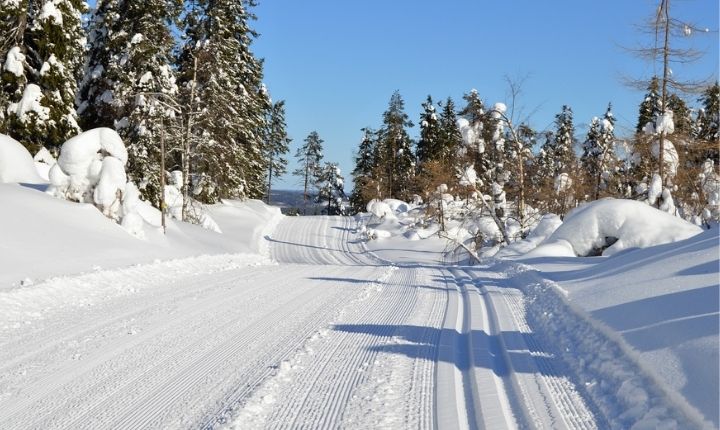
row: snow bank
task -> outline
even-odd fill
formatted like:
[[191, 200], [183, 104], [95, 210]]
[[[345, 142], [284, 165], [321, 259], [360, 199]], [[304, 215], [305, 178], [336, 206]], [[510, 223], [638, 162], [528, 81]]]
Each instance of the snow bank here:
[[569, 213], [564, 222], [553, 234], [534, 250], [524, 257], [561, 256], [584, 256], [601, 254], [607, 256], [629, 248], [642, 248], [686, 239], [702, 232], [700, 228], [681, 219], [658, 210], [644, 203], [632, 200], [610, 199], [603, 199], [580, 207]]
[[4, 134], [0, 134], [0, 183], [30, 183], [35, 184], [44, 183], [43, 179], [39, 176], [32, 157], [25, 147], [20, 143], [14, 139]]
[[[281, 217], [279, 210], [256, 201], [242, 202], [231, 202], [232, 206], [214, 205], [208, 209], [224, 233], [218, 234], [198, 226], [167, 219], [167, 234], [163, 235], [160, 225], [160, 212], [145, 202], [131, 197], [133, 192], [128, 189], [123, 203], [131, 213], [137, 214], [141, 219], [133, 217], [123, 219], [123, 225], [111, 222], [93, 206], [58, 199], [39, 191], [14, 184], [0, 184], [0, 235], [2, 242], [0, 249], [0, 290], [19, 285], [24, 278], [35, 280], [93, 270], [100, 268], [106, 269], [163, 260], [210, 254], [242, 253], [268, 255], [264, 250], [264, 236], [269, 234]], [[145, 240], [139, 240], [124, 230], [136, 228], [142, 222]]]
[[[514, 276], [512, 283], [530, 295], [529, 315], [543, 330], [535, 331], [547, 337], [548, 343], [557, 345], [559, 353], [576, 372], [595, 402], [607, 417], [617, 421], [615, 428], [660, 428], [661, 424], [676, 428], [717, 428], [720, 420], [720, 393], [718, 389], [720, 358], [718, 338], [720, 327], [719, 313], [720, 229], [715, 227], [685, 240], [621, 253], [605, 259], [583, 258], [546, 258], [532, 260], [533, 271], [527, 266]], [[512, 273], [515, 263], [504, 262], [496, 270]]]

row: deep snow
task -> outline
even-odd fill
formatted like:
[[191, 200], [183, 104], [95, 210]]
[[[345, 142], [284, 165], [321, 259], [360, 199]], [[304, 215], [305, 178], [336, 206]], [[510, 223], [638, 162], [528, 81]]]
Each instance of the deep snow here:
[[[473, 267], [448, 265], [447, 242], [437, 237], [437, 225], [416, 223], [416, 206], [396, 201], [385, 202], [381, 217], [281, 217], [278, 210], [257, 201], [224, 202], [207, 210], [223, 234], [173, 221], [163, 237], [154, 211], [144, 214], [145, 239], [138, 239], [91, 205], [55, 199], [42, 191], [45, 185], [0, 184], [0, 335], [0, 426], [80, 427], [145, 426], [194, 427], [228, 425], [237, 428], [300, 426], [360, 428], [375, 427], [600, 428], [718, 428], [718, 268], [720, 251], [718, 227], [680, 241], [661, 244], [629, 235], [618, 238], [645, 249], [623, 249], [605, 257], [570, 257], [523, 254], [540, 243], [553, 243], [564, 229], [555, 217], [545, 217], [526, 241], [502, 251]], [[590, 233], [566, 240], [596, 246], [600, 237], [649, 229], [624, 227], [628, 220], [590, 206], [567, 220], [565, 230]], [[656, 229], [660, 241], [677, 240], [678, 230]]]

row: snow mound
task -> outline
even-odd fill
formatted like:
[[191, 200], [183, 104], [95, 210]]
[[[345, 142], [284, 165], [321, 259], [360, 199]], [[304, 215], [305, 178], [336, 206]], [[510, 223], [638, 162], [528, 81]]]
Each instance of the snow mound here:
[[525, 257], [558, 256], [585, 256], [602, 254], [608, 256], [629, 248], [643, 248], [687, 239], [702, 232], [700, 228], [679, 218], [658, 210], [644, 203], [632, 200], [604, 199], [580, 207], [571, 212], [560, 227], [536, 249], [525, 255]]
[[368, 203], [366, 208], [368, 213], [373, 215], [378, 218], [382, 218], [385, 217], [389, 218], [394, 217], [394, 212], [390, 205], [384, 202], [377, 199], [373, 199]]
[[23, 145], [14, 139], [4, 134], [0, 134], [0, 183], [31, 183], [35, 184], [44, 182], [42, 178], [38, 175], [32, 156]]
[[127, 152], [121, 138], [114, 130], [107, 128], [97, 128], [83, 133], [65, 142], [62, 147], [57, 163], [50, 168], [49, 178], [52, 185], [47, 191], [57, 197], [73, 201], [87, 203], [93, 203], [108, 217], [117, 220], [122, 219], [122, 198], [126, 190], [127, 178], [124, 167], [127, 161]]

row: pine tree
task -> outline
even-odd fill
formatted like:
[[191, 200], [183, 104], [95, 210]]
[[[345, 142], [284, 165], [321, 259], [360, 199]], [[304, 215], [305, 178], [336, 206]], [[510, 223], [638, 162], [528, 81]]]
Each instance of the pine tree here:
[[266, 140], [263, 149], [265, 161], [267, 165], [267, 181], [266, 202], [270, 204], [272, 182], [287, 172], [287, 160], [285, 156], [289, 150], [289, 145], [291, 140], [287, 135], [285, 117], [285, 101], [274, 102], [268, 114]]
[[195, 98], [202, 107], [199, 111], [190, 106], [185, 107], [185, 122], [193, 121], [190, 132], [194, 143], [185, 168], [191, 172], [197, 197], [203, 202], [214, 202], [223, 197], [261, 197], [265, 192], [265, 166], [262, 151], [266, 112], [269, 107], [269, 99], [262, 83], [262, 63], [251, 53], [250, 46], [256, 34], [249, 26], [249, 21], [255, 18], [247, 9], [256, 5], [252, 0], [195, 0], [190, 3], [183, 21], [185, 38], [178, 64], [182, 93], [192, 93], [194, 97], [182, 97], [188, 101]]
[[420, 138], [417, 144], [416, 153], [419, 169], [422, 170], [423, 164], [429, 161], [436, 160], [438, 156], [440, 125], [437, 113], [433, 104], [432, 97], [428, 95], [425, 103], [422, 104], [423, 112], [420, 116]]
[[307, 201], [309, 200], [310, 196], [308, 192], [312, 184], [315, 183], [318, 177], [320, 168], [320, 163], [323, 157], [323, 149], [322, 145], [324, 142], [316, 131], [312, 131], [304, 140], [303, 146], [298, 149], [295, 156], [298, 160], [299, 167], [292, 173], [301, 179], [303, 186], [303, 198], [304, 212], [306, 212]]
[[404, 110], [404, 102], [399, 91], [395, 91], [391, 97], [388, 108], [383, 115], [383, 126], [379, 131], [378, 160], [381, 173], [379, 180], [384, 197], [392, 197], [400, 199], [407, 199], [411, 196], [415, 164], [412, 148], [412, 142], [405, 128], [413, 126]]
[[355, 158], [355, 167], [352, 172], [354, 186], [350, 198], [350, 206], [355, 213], [364, 211], [370, 199], [372, 190], [370, 189], [375, 182], [374, 175], [376, 168], [377, 134], [374, 130], [367, 128], [362, 129], [363, 134], [363, 138], [360, 143]]
[[318, 190], [317, 202], [327, 201], [326, 215], [345, 215], [345, 210], [342, 201], [345, 197], [344, 188], [344, 181], [337, 163], [332, 163], [326, 162], [322, 167], [318, 169], [318, 174], [314, 184]]
[[[17, 24], [13, 42], [20, 42], [9, 49], [10, 56], [5, 56], [3, 71], [4, 94], [10, 94], [5, 128], [9, 134], [24, 144], [32, 153], [45, 146], [57, 155], [61, 143], [80, 132], [74, 104], [78, 80], [81, 70], [85, 39], [80, 16], [85, 12], [86, 4], [81, 0], [67, 0], [62, 2], [46, 1], [18, 2], [18, 7], [11, 11], [10, 21]], [[8, 67], [9, 63], [20, 64], [24, 70], [14, 67]], [[26, 13], [24, 18], [16, 13]], [[11, 55], [15, 61], [9, 61]]]

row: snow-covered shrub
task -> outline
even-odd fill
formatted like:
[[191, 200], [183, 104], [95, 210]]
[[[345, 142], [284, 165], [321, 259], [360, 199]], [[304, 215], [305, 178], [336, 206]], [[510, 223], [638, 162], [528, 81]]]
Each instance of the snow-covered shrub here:
[[51, 184], [47, 192], [59, 198], [77, 202], [94, 204], [107, 217], [119, 223], [135, 236], [144, 237], [142, 217], [136, 212], [140, 199], [137, 187], [126, 179], [125, 165], [127, 161], [127, 152], [121, 138], [115, 131], [108, 128], [97, 128], [83, 133], [67, 141], [62, 145], [60, 155], [56, 163], [49, 169], [49, 177]]
[[122, 218], [122, 196], [125, 190], [127, 179], [124, 167], [127, 161], [127, 152], [121, 139], [115, 131], [108, 128], [97, 128], [83, 133], [67, 141], [62, 145], [61, 152], [56, 164], [50, 169], [49, 176], [51, 184], [48, 192], [54, 196], [72, 201], [95, 204], [106, 216], [118, 221]]
[[555, 232], [527, 256], [584, 256], [601, 254], [607, 256], [629, 248], [642, 248], [686, 239], [701, 232], [701, 228], [639, 201], [607, 198], [581, 206], [570, 212]]
[[20, 143], [14, 139], [4, 134], [0, 134], [0, 183], [42, 183], [43, 181], [36, 171], [34, 162], [32, 157], [25, 147]]

